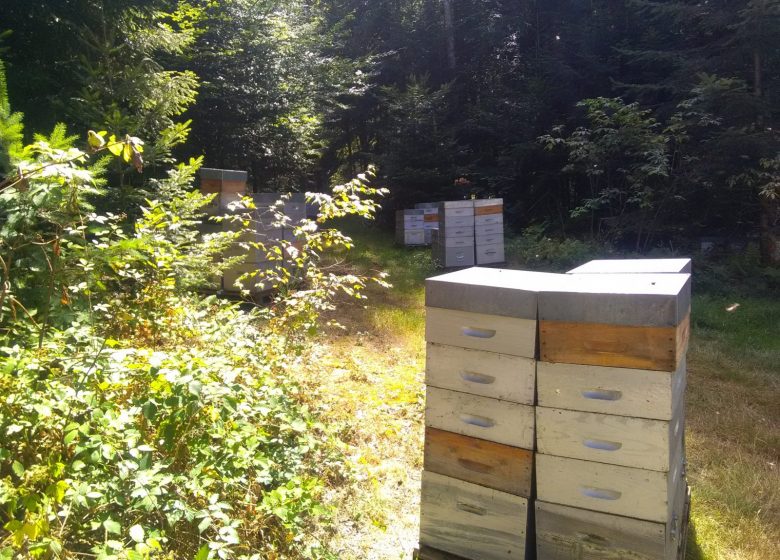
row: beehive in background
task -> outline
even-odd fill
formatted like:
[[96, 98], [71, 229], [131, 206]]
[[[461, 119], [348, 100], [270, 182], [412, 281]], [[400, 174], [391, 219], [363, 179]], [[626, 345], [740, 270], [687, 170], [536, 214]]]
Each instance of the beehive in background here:
[[408, 246], [418, 246], [425, 245], [425, 231], [424, 227], [425, 219], [425, 213], [423, 209], [396, 210], [396, 241], [399, 245]]
[[503, 220], [503, 199], [482, 199], [474, 200], [475, 228], [475, 261], [476, 265], [494, 264], [504, 262], [505, 256]]
[[438, 212], [439, 228], [432, 247], [432, 254], [435, 261], [443, 267], [458, 267], [473, 266], [475, 262], [474, 245], [474, 209], [473, 200], [459, 200], [439, 202]]
[[537, 558], [579, 560], [586, 551], [588, 558], [634, 558], [638, 560], [674, 560], [679, 554], [686, 497], [684, 427], [685, 354], [687, 347], [690, 306], [690, 275], [674, 273], [645, 274], [642, 270], [684, 270], [687, 263], [612, 263], [588, 265], [546, 288], [539, 296], [540, 361], [537, 368], [538, 405], [536, 409], [537, 440], [536, 473], [537, 487], [536, 520]]
[[430, 246], [433, 242], [433, 231], [438, 229], [439, 225], [438, 210], [438, 203], [434, 202], [430, 202], [428, 203], [419, 203], [415, 204], [415, 209], [419, 209], [423, 210], [424, 216], [424, 221], [423, 225], [424, 233], [424, 243]]
[[420, 545], [422, 557], [436, 550], [471, 559], [526, 558], [529, 501], [533, 491], [535, 360], [537, 340], [537, 294], [540, 286], [549, 282], [551, 274], [478, 268], [470, 268], [426, 280], [426, 393], [424, 469], [422, 481]]
[[[305, 195], [301, 193], [248, 193], [246, 187], [247, 173], [242, 171], [202, 168], [200, 172], [200, 188], [202, 194], [216, 194], [215, 200], [206, 210], [212, 215], [250, 214], [250, 224], [246, 231], [224, 253], [224, 257], [244, 256], [244, 261], [225, 270], [221, 279], [221, 290], [237, 294], [241, 289], [235, 284], [242, 275], [255, 272], [259, 273], [280, 266], [291, 267], [291, 256], [282, 250], [282, 239], [296, 247], [301, 244], [295, 237], [294, 230], [306, 217], [306, 206]], [[272, 287], [269, 281], [257, 277], [247, 279], [243, 283], [250, 293], [264, 292]], [[217, 224], [204, 224], [204, 231], [238, 231], [243, 225], [229, 219]], [[251, 197], [255, 206], [251, 211], [236, 204], [245, 196]], [[269, 258], [270, 251], [273, 258]]]

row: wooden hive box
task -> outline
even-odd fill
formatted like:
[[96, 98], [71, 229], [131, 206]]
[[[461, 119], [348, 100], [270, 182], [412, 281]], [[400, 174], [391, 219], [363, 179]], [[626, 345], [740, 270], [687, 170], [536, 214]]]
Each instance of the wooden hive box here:
[[528, 502], [525, 498], [459, 480], [436, 473], [424, 471], [422, 477], [420, 532], [420, 545], [473, 560], [508, 560], [525, 558], [528, 511]]
[[667, 520], [663, 523], [642, 520], [540, 501], [535, 501], [535, 523], [537, 558], [541, 560], [578, 560], [591, 559], [618, 560], [684, 560], [689, 493], [685, 479], [681, 478], [675, 491], [674, 499]]
[[648, 521], [663, 523], [669, 518], [676, 489], [684, 476], [683, 459], [680, 452], [676, 466], [669, 472], [655, 471], [554, 456], [537, 453], [535, 457], [536, 466], [537, 500]]
[[686, 352], [689, 334], [690, 306], [690, 274], [571, 274], [562, 276], [539, 294], [540, 353], [542, 361], [665, 371], [675, 371]]
[[536, 322], [539, 293], [546, 285], [559, 279], [562, 275], [475, 267], [426, 279], [426, 341], [434, 343], [531, 358], [536, 358]]
[[686, 359], [682, 358], [675, 372], [669, 372], [559, 363], [538, 362], [536, 370], [538, 405], [545, 407], [660, 420], [671, 420], [675, 411], [683, 403], [686, 384]]

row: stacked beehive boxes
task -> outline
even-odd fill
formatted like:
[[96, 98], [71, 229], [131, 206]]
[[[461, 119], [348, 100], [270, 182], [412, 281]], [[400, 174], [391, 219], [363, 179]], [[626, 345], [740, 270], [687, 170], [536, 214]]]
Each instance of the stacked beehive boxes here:
[[503, 219], [503, 199], [498, 199], [488, 199], [474, 200], [475, 228], [475, 259], [476, 265], [493, 264], [505, 261]]
[[471, 268], [429, 279], [426, 283], [427, 397], [425, 422], [426, 430], [422, 484], [420, 540], [422, 557], [429, 557], [433, 549], [471, 559], [526, 558], [528, 506], [533, 487], [535, 360], [537, 341], [537, 292], [556, 275], [508, 270]]
[[432, 247], [434, 261], [445, 267], [454, 267], [473, 266], [475, 262], [474, 242], [474, 200], [459, 200], [457, 201], [447, 201], [439, 203], [438, 214], [439, 228]]
[[438, 210], [438, 203], [432, 202], [434, 203], [421, 203], [415, 204], [415, 208], [423, 210], [424, 216], [424, 221], [423, 225], [424, 231], [424, 243], [430, 246], [433, 242], [433, 231], [438, 229], [439, 225]]
[[424, 227], [425, 219], [425, 213], [423, 209], [396, 210], [396, 241], [399, 245], [410, 246], [417, 246], [425, 244], [425, 231]]
[[[224, 252], [224, 257], [246, 256], [244, 261], [233, 266], [224, 272], [221, 281], [223, 291], [236, 293], [241, 290], [235, 283], [245, 273], [260, 272], [284, 264], [288, 256], [281, 252], [279, 260], [269, 260], [268, 253], [275, 246], [279, 246], [282, 239], [297, 244], [293, 230], [306, 216], [306, 203], [304, 194], [261, 193], [248, 195], [246, 191], [247, 172], [204, 168], [201, 171], [201, 193], [206, 194], [216, 194], [215, 201], [207, 210], [210, 214], [228, 215], [232, 213], [247, 213], [247, 209], [231, 204], [238, 202], [245, 196], [251, 196], [256, 207], [251, 213], [251, 221], [249, 229]], [[271, 287], [270, 283], [258, 278], [252, 278], [244, 282], [246, 288], [252, 293], [261, 292]], [[225, 231], [238, 231], [244, 225], [228, 220], [223, 220], [216, 228]], [[285, 201], [281, 207], [275, 204], [284, 197]], [[204, 231], [214, 229], [207, 226]]]
[[[536, 466], [537, 488], [536, 517], [537, 557], [547, 560], [613, 559], [672, 560], [678, 558], [687, 490], [684, 469], [684, 418], [685, 352], [687, 347], [690, 305], [690, 276], [686, 274], [626, 274], [632, 265], [595, 265], [550, 284], [539, 296], [540, 361], [537, 365], [538, 406], [536, 410], [537, 444]], [[622, 271], [606, 273], [607, 269]]]

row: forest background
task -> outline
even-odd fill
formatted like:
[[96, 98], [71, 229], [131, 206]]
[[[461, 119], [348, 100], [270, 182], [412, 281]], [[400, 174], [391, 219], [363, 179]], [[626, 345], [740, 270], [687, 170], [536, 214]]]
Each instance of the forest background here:
[[[761, 237], [764, 262], [778, 262], [778, 187], [780, 163], [780, 4], [775, 0], [715, 1], [585, 0], [515, 1], [487, 0], [333, 0], [311, 1], [247, 0], [177, 2], [170, 0], [59, 0], [46, 2], [5, 0], [0, 13], [0, 29], [8, 31], [0, 44], [8, 69], [8, 88], [15, 109], [25, 113], [29, 130], [46, 130], [62, 120], [73, 130], [122, 130], [151, 141], [176, 117], [192, 120], [192, 133], [177, 155], [205, 155], [206, 166], [248, 170], [255, 190], [323, 190], [331, 179], [351, 176], [375, 162], [381, 183], [392, 191], [385, 212], [422, 202], [474, 195], [504, 197], [510, 227], [518, 231], [537, 223], [550, 235], [576, 235], [643, 252], [659, 247], [689, 251], [714, 242], [740, 247]], [[142, 184], [141, 176], [125, 180]]]

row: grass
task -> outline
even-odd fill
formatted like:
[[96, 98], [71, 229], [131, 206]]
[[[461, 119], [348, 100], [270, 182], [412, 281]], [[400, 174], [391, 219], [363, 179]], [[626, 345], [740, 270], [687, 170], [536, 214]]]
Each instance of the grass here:
[[[341, 559], [408, 559], [417, 541], [419, 506], [419, 480], [422, 464], [425, 348], [424, 337], [424, 278], [435, 273], [427, 250], [395, 248], [388, 233], [369, 230], [352, 230], [357, 244], [349, 263], [361, 269], [384, 269], [391, 273], [392, 290], [372, 289], [367, 304], [342, 306], [336, 317], [345, 328], [326, 333], [310, 357], [313, 365], [306, 373], [307, 383], [327, 420], [340, 426], [348, 460], [348, 482], [330, 490], [329, 500], [336, 505], [334, 531], [320, 535]], [[693, 306], [693, 330], [688, 364], [687, 419], [688, 475], [693, 494], [688, 560], [766, 560], [780, 557], [780, 335], [780, 301], [769, 298], [695, 295]]]

